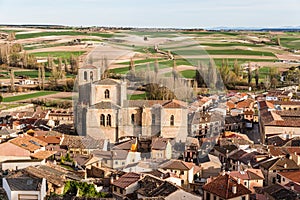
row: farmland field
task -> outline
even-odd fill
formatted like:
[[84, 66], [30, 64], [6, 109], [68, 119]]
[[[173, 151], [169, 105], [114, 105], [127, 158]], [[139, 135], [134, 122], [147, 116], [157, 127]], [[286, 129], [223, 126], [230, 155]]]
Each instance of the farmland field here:
[[41, 92], [37, 92], [30, 94], [19, 95], [17, 96], [5, 97], [3, 100], [3, 102], [12, 102], [24, 100], [29, 99], [31, 99], [39, 97], [57, 93], [59, 92], [53, 91], [39, 91]]

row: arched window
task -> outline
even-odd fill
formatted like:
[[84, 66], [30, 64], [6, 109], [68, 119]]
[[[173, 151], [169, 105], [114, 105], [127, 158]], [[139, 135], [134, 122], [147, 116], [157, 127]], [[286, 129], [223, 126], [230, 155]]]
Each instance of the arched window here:
[[155, 114], [152, 114], [152, 125], [155, 125]]
[[107, 99], [110, 98], [110, 92], [107, 88], [104, 93], [105, 95], [106, 100]]
[[135, 122], [135, 115], [133, 114], [131, 114], [131, 124], [133, 124], [134, 126]]
[[90, 80], [93, 81], [93, 72], [91, 70], [90, 75]]
[[170, 118], [170, 126], [174, 126], [174, 115], [171, 115]]
[[101, 114], [100, 119], [100, 124], [101, 126], [105, 126], [105, 115], [103, 114]]
[[106, 121], [107, 119], [107, 124], [105, 125], [110, 126], [111, 126], [111, 115], [109, 114], [108, 113], [107, 117]]
[[88, 72], [84, 71], [84, 81], [87, 81], [87, 73]]

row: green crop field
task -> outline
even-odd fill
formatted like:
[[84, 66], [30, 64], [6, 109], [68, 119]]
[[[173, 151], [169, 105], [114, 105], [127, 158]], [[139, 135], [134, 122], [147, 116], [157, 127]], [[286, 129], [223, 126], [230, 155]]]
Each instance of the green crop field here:
[[3, 102], [11, 102], [24, 100], [28, 99], [35, 98], [48, 95], [53, 94], [59, 93], [55, 91], [39, 91], [41, 92], [37, 92], [30, 94], [19, 95], [17, 96], [7, 97], [3, 99]]
[[42, 44], [30, 45], [26, 45], [23, 47], [25, 51], [26, 50], [32, 50], [37, 49], [48, 48], [61, 46], [65, 46], [68, 44], [66, 43], [57, 43], [53, 44]]
[[180, 32], [183, 34], [191, 34], [195, 35], [204, 36], [216, 34], [221, 35], [231, 36], [235, 36], [239, 35], [239, 33], [229, 32], [221, 32], [213, 31], [197, 32], [193, 32], [189, 31], [191, 32]]
[[83, 35], [88, 36], [96, 36], [105, 38], [109, 38], [113, 36], [113, 34], [105, 33], [97, 33], [95, 32], [91, 33], [87, 33], [76, 31], [59, 31], [57, 32], [42, 32], [34, 33], [20, 34], [16, 34], [16, 39], [23, 39], [34, 38], [48, 36], [60, 36], [64, 35], [75, 36]]
[[136, 94], [128, 95], [128, 99], [133, 100], [142, 100], [146, 99], [146, 93], [141, 93], [143, 94]]
[[[14, 72], [15, 76], [27, 76], [31, 78], [38, 78], [38, 71], [36, 70], [34, 71], [16, 71]], [[46, 78], [51, 76], [51, 72], [46, 71], [45, 74], [45, 76]], [[66, 77], [68, 78], [73, 77], [75, 76], [71, 74], [67, 74]]]
[[188, 78], [195, 78], [196, 74], [196, 71], [194, 70], [184, 70], [186, 71], [182, 71], [180, 72], [183, 77]]
[[205, 54], [212, 55], [244, 55], [261, 56], [270, 56], [275, 57], [275, 56], [272, 52], [254, 51], [246, 50], [242, 50], [236, 49], [238, 50], [233, 49], [235, 50], [205, 50], [207, 51], [199, 50], [180, 50], [173, 52], [176, 55], [181, 55], [185, 56], [194, 55], [207, 55]]
[[280, 42], [283, 47], [286, 47], [292, 49], [300, 49], [300, 38], [298, 37], [294, 37], [296, 38], [282, 38], [281, 37]]
[[42, 52], [30, 53], [33, 55], [37, 57], [47, 57], [49, 56], [58, 58], [59, 57], [63, 58], [65, 59], [70, 58], [71, 55], [79, 56], [85, 53], [85, 51], [76, 51], [72, 52], [64, 51], [58, 51], [56, 52]]

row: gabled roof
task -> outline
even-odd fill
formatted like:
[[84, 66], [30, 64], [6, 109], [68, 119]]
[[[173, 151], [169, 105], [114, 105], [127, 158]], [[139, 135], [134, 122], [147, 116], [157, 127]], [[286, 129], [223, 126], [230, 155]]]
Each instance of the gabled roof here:
[[93, 65], [92, 65], [88, 64], [90, 65], [85, 65], [79, 68], [80, 69], [97, 69], [97, 67]]
[[57, 153], [56, 151], [39, 151], [35, 153], [30, 156], [37, 159], [46, 159], [53, 155]]
[[285, 157], [281, 157], [283, 158], [278, 158], [270, 160], [259, 165], [261, 166], [265, 169], [270, 170], [298, 170], [300, 169], [296, 162], [292, 160]]
[[127, 173], [122, 176], [117, 180], [113, 180], [115, 181], [111, 184], [113, 185], [124, 189], [140, 180], [140, 175], [136, 173], [132, 172], [128, 172], [130, 173]]
[[121, 109], [119, 108], [121, 107], [116, 104], [110, 101], [102, 101], [100, 102], [95, 104], [89, 107], [89, 109]]
[[165, 138], [152, 138], [152, 140], [151, 149], [160, 150], [165, 150], [169, 141], [169, 139]]
[[298, 199], [298, 197], [297, 193], [291, 190], [287, 189], [284, 187], [278, 184], [273, 184], [275, 185], [268, 186], [264, 188], [263, 187], [263, 191], [272, 197], [276, 200], [282, 200], [286, 199], [290, 200], [294, 200]]
[[95, 139], [89, 136], [78, 136], [64, 135], [64, 138], [61, 145], [64, 145], [69, 147], [70, 148], [90, 149], [102, 149], [104, 148], [105, 140], [103, 139]]
[[136, 192], [141, 195], [147, 197], [165, 197], [178, 190], [178, 188], [172, 184], [166, 181], [164, 181], [158, 178], [148, 175], [147, 174], [144, 178], [139, 181], [140, 190], [139, 188]]
[[160, 168], [165, 169], [184, 170], [189, 170], [196, 165], [193, 163], [186, 162], [179, 160], [171, 160], [169, 161], [168, 162], [161, 165]]
[[287, 172], [289, 171], [285, 172], [278, 172], [278, 174], [296, 183], [300, 184], [300, 170], [296, 171], [291, 171]]
[[[251, 191], [248, 189], [242, 184], [238, 184], [236, 179], [235, 179], [227, 174], [223, 175], [220, 175], [210, 182], [206, 184], [202, 187], [202, 189], [208, 192], [216, 195], [220, 197], [225, 199], [229, 199], [245, 195], [250, 194], [251, 194]], [[236, 193], [234, 194], [231, 187], [236, 186]]]
[[162, 105], [164, 108], [187, 108], [187, 106], [185, 102], [173, 99], [174, 100], [169, 101]]
[[120, 84], [118, 80], [111, 79], [107, 78], [108, 79], [104, 79], [97, 81], [93, 82], [93, 84], [98, 85], [115, 85]]
[[42, 179], [34, 176], [30, 176], [23, 172], [24, 171], [20, 171], [16, 173], [8, 176], [7, 178], [6, 176], [6, 180], [9, 186], [11, 191], [39, 191], [41, 188], [42, 183]]
[[9, 142], [18, 146], [22, 148], [30, 151], [34, 151], [40, 149], [41, 147], [45, 147], [47, 144], [47, 143], [36, 138], [28, 135], [22, 135], [20, 136], [9, 141]]
[[228, 153], [229, 153], [233, 151], [239, 149], [234, 145], [225, 145], [223, 146], [215, 146], [214, 149], [221, 153], [225, 155], [227, 152], [228, 149]]
[[9, 142], [4, 142], [6, 143], [1, 143], [0, 146], [0, 156], [14, 156], [23, 157], [21, 156], [27, 157], [25, 156], [29, 157], [30, 156], [30, 152], [26, 150], [25, 149], [18, 146]]

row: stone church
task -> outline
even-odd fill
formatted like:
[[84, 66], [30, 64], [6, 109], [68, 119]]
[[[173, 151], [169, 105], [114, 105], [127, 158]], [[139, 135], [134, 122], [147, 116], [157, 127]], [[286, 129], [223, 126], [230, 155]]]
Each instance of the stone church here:
[[187, 118], [188, 114], [187, 103], [177, 100], [128, 100], [127, 82], [123, 80], [109, 79], [101, 79], [101, 69], [90, 64], [80, 68], [78, 74], [79, 96], [77, 102], [75, 102], [75, 126], [79, 135], [88, 135], [98, 139], [106, 139], [113, 143], [117, 142], [121, 138], [132, 136], [139, 137], [146, 137], [159, 136], [166, 138], [176, 139], [177, 142], [181, 141], [185, 142], [188, 132], [187, 126], [188, 122]]

